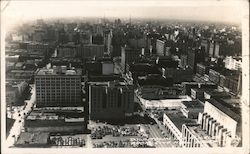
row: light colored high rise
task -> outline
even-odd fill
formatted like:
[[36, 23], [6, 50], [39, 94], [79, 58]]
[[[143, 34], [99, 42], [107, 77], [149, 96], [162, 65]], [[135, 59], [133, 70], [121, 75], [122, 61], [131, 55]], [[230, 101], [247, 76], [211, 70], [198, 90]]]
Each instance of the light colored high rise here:
[[43, 69], [39, 70], [35, 76], [36, 98], [37, 107], [56, 106], [56, 107], [61, 106], [82, 106], [81, 95], [81, 70], [67, 70], [66, 66], [62, 67], [55, 67], [52, 69]]

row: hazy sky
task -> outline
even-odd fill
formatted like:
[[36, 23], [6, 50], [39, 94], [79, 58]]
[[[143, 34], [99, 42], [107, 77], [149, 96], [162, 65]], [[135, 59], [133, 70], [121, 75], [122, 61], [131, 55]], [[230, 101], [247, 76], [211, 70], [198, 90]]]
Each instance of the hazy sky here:
[[133, 19], [137, 17], [148, 18], [175, 19], [184, 19], [201, 20], [230, 22], [234, 22], [239, 23], [242, 17], [241, 12], [246, 4], [248, 5], [247, 0], [204, 0], [200, 1], [196, 0], [189, 0], [183, 1], [179, 0], [149, 1], [151, 0], [144, 1], [140, 0], [135, 2], [131, 0], [127, 1], [108, 1], [104, 0], [94, 1], [86, 1], [53, 0], [55, 1], [41, 0], [36, 1], [28, 0], [29, 1], [21, 0], [15, 0], [10, 2], [8, 6], [3, 12], [5, 22], [6, 26], [12, 25], [14, 23], [27, 20], [28, 19], [46, 18], [49, 17], [70, 17], [74, 16], [83, 17], [94, 17], [98, 16], [103, 17], [104, 15], [107, 17], [128, 17], [131, 15]]

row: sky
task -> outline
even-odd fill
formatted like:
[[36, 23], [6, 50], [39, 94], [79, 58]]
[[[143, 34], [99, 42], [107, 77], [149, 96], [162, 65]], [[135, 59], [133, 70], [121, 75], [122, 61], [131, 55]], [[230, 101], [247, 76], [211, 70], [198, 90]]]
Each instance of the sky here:
[[[106, 0], [92, 1], [82, 0], [84, 1], [76, 0], [51, 0], [53, 1], [45, 0], [38, 0], [34, 1], [30, 0], [27, 1], [23, 0], [11, 0], [8, 5], [2, 12], [4, 21], [6, 26], [8, 27], [16, 23], [19, 23], [31, 19], [38, 19], [40, 18], [45, 19], [51, 17], [104, 17], [114, 17], [127, 18], [130, 16], [133, 18], [143, 18], [176, 19], [212, 21], [230, 22], [235, 23], [240, 23], [242, 16], [241, 12], [247, 3], [247, 0], [204, 0], [200, 1], [196, 0], [185, 0], [187, 1], [177, 0], [174, 1], [170, 0], [153, 0], [155, 1], [147, 0], [140, 0], [134, 1], [130, 0], [124, 1], [114, 1]], [[4, 5], [2, 3], [1, 11]]]

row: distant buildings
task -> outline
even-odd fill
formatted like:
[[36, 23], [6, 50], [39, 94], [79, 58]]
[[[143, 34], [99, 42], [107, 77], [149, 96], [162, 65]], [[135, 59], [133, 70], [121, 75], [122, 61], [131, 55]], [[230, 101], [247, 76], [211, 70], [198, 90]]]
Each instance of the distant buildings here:
[[206, 56], [208, 55], [209, 47], [209, 41], [205, 39], [201, 40], [201, 47], [204, 47], [204, 49]]
[[137, 39], [132, 38], [128, 40], [128, 45], [133, 48], [144, 48], [144, 49], [148, 47], [148, 43], [146, 39], [143, 38]]
[[104, 58], [99, 58], [94, 60], [90, 60], [85, 62], [85, 69], [89, 76], [90, 75], [113, 75], [114, 73], [114, 64], [112, 60], [113, 59], [107, 58], [102, 57]]
[[242, 66], [242, 59], [240, 58], [236, 58], [231, 56], [227, 56], [224, 60], [225, 64], [225, 68], [229, 69], [230, 70], [241, 70]]
[[79, 48], [81, 49], [77, 51], [77, 56], [82, 57], [80, 58], [95, 57], [103, 57], [104, 53], [104, 45], [90, 44], [88, 45], [84, 45]]
[[112, 41], [112, 36], [113, 38], [112, 30], [107, 30], [105, 31], [104, 32], [104, 42], [105, 52], [109, 54], [110, 55], [111, 55], [113, 48], [112, 47], [112, 43], [111, 45]]
[[181, 69], [183, 68], [176, 68], [178, 69], [170, 68], [163, 68], [164, 70], [164, 76], [167, 77], [173, 78], [173, 82], [176, 83], [180, 83], [186, 81], [192, 81], [193, 74], [193, 70], [189, 68]]
[[58, 46], [58, 47], [55, 54], [56, 57], [61, 57], [78, 58], [76, 57], [83, 58], [98, 57], [102, 57], [104, 54], [104, 45], [89, 44], [83, 45], [65, 44]]
[[6, 101], [7, 105], [11, 106], [20, 105], [24, 104], [24, 102], [23, 102], [25, 99], [30, 93], [29, 94], [30, 90], [30, 87], [28, 83], [24, 81], [20, 81], [22, 82], [7, 83], [6, 86]]
[[201, 88], [208, 89], [217, 89], [217, 85], [213, 83], [209, 82], [184, 82], [180, 83], [183, 85], [183, 94], [191, 96], [191, 90], [192, 88], [196, 88], [203, 89]]
[[68, 71], [66, 66], [62, 66], [60, 67], [56, 67], [52, 69], [40, 69], [35, 76], [36, 94], [36, 99], [37, 107], [56, 106], [82, 106], [81, 93], [81, 70], [77, 70], [69, 69]]
[[180, 65], [182, 68], [186, 68], [188, 65], [188, 61], [187, 63], [188, 59], [187, 55], [181, 55], [180, 57], [181, 63], [180, 61]]
[[161, 40], [157, 40], [156, 43], [156, 54], [159, 56], [165, 56], [166, 54], [165, 50], [166, 50], [165, 42]]
[[220, 73], [213, 69], [209, 69], [209, 80], [216, 84], [219, 84], [220, 78]]
[[209, 71], [209, 80], [218, 85], [227, 89], [227, 91], [229, 91], [235, 94], [239, 94], [241, 90], [242, 86], [242, 76], [241, 72], [228, 70], [227, 69], [223, 69], [211, 68]]
[[187, 62], [188, 66], [194, 70], [194, 73], [196, 73], [196, 67], [197, 63], [202, 62], [206, 61], [205, 60], [205, 55], [204, 51], [201, 50], [196, 48], [192, 48], [194, 49], [189, 49], [188, 52], [187, 58], [188, 58]]
[[209, 72], [210, 67], [211, 68], [208, 64], [204, 63], [197, 63], [196, 69], [196, 73], [202, 76], [204, 76], [206, 73], [208, 76]]
[[38, 42], [43, 42], [45, 38], [45, 31], [41, 29], [35, 29], [34, 33], [32, 35], [32, 40]]
[[63, 58], [61, 57], [70, 58], [77, 57], [76, 48], [76, 46], [74, 45], [65, 45], [67, 44], [63, 45], [58, 46], [58, 47], [55, 52], [56, 52], [55, 55], [57, 57]]
[[141, 53], [142, 52], [138, 49], [134, 49], [127, 46], [126, 47], [122, 47], [121, 52], [121, 63], [123, 71], [126, 72], [126, 68], [127, 66], [125, 65], [128, 65], [132, 63], [133, 62], [137, 61], [139, 56]]
[[129, 85], [127, 85], [123, 82], [110, 81], [108, 82], [90, 82], [88, 83], [89, 87], [89, 115], [91, 120], [99, 120], [120, 119], [124, 119], [127, 114], [131, 114], [133, 113], [134, 105], [134, 91], [133, 86]]
[[214, 41], [210, 41], [209, 53], [209, 57], [217, 58], [221, 55], [220, 52], [220, 44], [219, 43]]

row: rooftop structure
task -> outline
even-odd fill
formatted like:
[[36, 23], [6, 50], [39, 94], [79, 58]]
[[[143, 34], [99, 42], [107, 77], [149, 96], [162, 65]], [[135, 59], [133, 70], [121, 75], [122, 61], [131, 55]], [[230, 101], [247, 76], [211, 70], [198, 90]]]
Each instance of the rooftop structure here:
[[48, 69], [47, 68], [43, 68], [39, 70], [38, 71], [36, 75], [40, 76], [47, 75], [51, 76], [55, 75], [53, 76], [60, 75], [81, 75], [82, 73], [81, 69], [69, 69], [65, 66], [58, 67], [54, 66], [56, 67]]
[[20, 146], [24, 147], [22, 146], [31, 147], [44, 147], [48, 146], [49, 134], [48, 132], [31, 132], [33, 133], [27, 132], [22, 132], [19, 137], [16, 143], [15, 144], [16, 146]]

